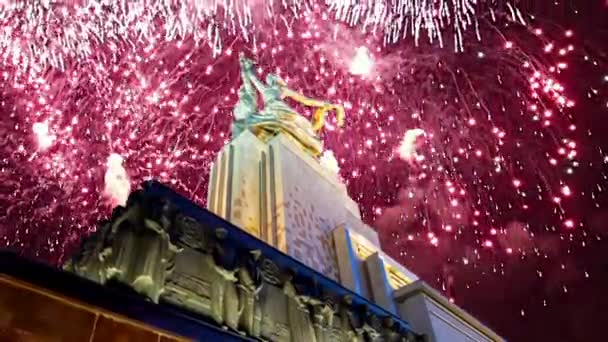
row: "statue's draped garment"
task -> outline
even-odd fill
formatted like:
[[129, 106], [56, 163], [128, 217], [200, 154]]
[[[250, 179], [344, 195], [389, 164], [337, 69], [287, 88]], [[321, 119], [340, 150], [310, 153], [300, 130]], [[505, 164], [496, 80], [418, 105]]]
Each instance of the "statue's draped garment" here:
[[[277, 81], [267, 81], [279, 79], [274, 75], [270, 75], [265, 83], [259, 80], [251, 68], [245, 68], [242, 64], [241, 75], [243, 82], [239, 95], [239, 101], [234, 110], [235, 121], [233, 125], [233, 139], [244, 130], [249, 129], [258, 137], [265, 140], [279, 133], [284, 133], [293, 140], [313, 155], [320, 155], [323, 150], [323, 144], [314, 130], [311, 122], [288, 105], [283, 99], [283, 86]], [[259, 90], [263, 101], [263, 108], [259, 110], [257, 104], [257, 94]]]

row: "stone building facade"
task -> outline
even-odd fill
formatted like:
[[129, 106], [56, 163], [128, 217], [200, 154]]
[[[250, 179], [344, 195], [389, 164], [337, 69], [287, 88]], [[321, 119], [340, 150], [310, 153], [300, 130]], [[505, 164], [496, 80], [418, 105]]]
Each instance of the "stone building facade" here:
[[424, 334], [432, 341], [502, 341], [501, 337], [428, 286], [414, 274], [383, 252], [376, 231], [362, 222], [357, 204], [348, 196], [346, 188], [337, 175], [324, 168], [317, 159], [307, 154], [296, 146], [291, 140], [279, 135], [264, 143], [249, 132], [244, 132], [224, 147], [212, 169], [208, 196], [209, 210], [239, 226], [255, 236], [376, 304], [407, 321], [411, 321], [414, 330]]

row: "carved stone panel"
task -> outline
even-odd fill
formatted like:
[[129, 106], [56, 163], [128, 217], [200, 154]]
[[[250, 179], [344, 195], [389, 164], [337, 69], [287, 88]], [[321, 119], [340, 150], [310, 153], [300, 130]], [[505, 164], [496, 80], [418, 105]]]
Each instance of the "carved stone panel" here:
[[195, 312], [205, 315], [210, 315], [212, 273], [203, 266], [203, 254], [190, 248], [186, 248], [176, 257], [175, 268], [174, 272], [168, 278], [165, 287], [165, 291], [162, 297], [163, 300], [189, 309]]
[[289, 342], [291, 337], [290, 334], [288, 317], [287, 312], [287, 298], [281, 289], [273, 285], [269, 285], [263, 287], [260, 293], [260, 297], [262, 317], [261, 334], [262, 337], [271, 341], [284, 342]]
[[175, 228], [176, 242], [178, 245], [188, 247], [196, 250], [203, 251], [209, 247], [208, 234], [206, 234], [204, 229], [195, 219], [182, 215], [177, 215], [175, 222]]
[[126, 285], [155, 302], [161, 300], [213, 319], [218, 325], [262, 340], [285, 342], [392, 341], [405, 340], [407, 332], [394, 322], [384, 323], [384, 317], [378, 317], [359, 307], [356, 312], [352, 306], [352, 301], [338, 296], [325, 288], [316, 288], [312, 281], [296, 277], [298, 269], [284, 269], [278, 266], [277, 261], [262, 255], [261, 250], [246, 250], [225, 236], [230, 233], [229, 226], [210, 228], [175, 211], [168, 203], [140, 194], [129, 199], [129, 208], [116, 212], [111, 223], [103, 225], [99, 232], [86, 240], [79, 254], [66, 265], [67, 269], [101, 283], [111, 280]]

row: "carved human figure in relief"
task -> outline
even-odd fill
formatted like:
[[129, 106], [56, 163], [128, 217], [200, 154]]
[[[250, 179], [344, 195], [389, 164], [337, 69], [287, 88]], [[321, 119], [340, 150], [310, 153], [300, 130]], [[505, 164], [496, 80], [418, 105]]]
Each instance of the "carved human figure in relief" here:
[[304, 341], [308, 341], [317, 342], [316, 337], [312, 323], [310, 312], [308, 308], [308, 304], [310, 297], [299, 295], [292, 281], [292, 276], [283, 284], [283, 292], [287, 298], [287, 313], [291, 338], [291, 342]]
[[[234, 111], [235, 122], [233, 123], [232, 132], [234, 138], [246, 129], [250, 130], [258, 137], [264, 140], [272, 137], [279, 133], [284, 133], [312, 155], [317, 156], [323, 152], [323, 145], [317, 133], [324, 125], [326, 113], [335, 109], [338, 126], [342, 126], [344, 121], [344, 109], [341, 105], [328, 103], [320, 100], [309, 98], [288, 88], [285, 82], [274, 74], [268, 74], [264, 83], [255, 75], [253, 62], [241, 54], [240, 59], [241, 76], [243, 84], [239, 92], [239, 100]], [[316, 108], [311, 121], [298, 113], [285, 102], [284, 98], [289, 98], [303, 105]], [[258, 91], [263, 99], [263, 108], [259, 109], [257, 105]]]

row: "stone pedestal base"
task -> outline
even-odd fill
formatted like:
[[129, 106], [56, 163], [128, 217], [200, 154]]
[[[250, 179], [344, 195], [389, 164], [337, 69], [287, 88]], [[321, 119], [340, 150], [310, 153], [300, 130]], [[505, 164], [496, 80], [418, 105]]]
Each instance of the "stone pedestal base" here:
[[303, 151], [294, 142], [280, 134], [268, 142], [262, 142], [250, 132], [246, 131], [224, 147], [212, 169], [208, 198], [209, 210], [228, 220], [255, 236], [320, 272], [337, 280], [337, 266], [332, 243], [331, 232], [335, 227], [350, 222], [360, 222], [360, 214], [357, 204], [348, 196], [345, 185], [335, 175], [321, 166], [317, 160]]

